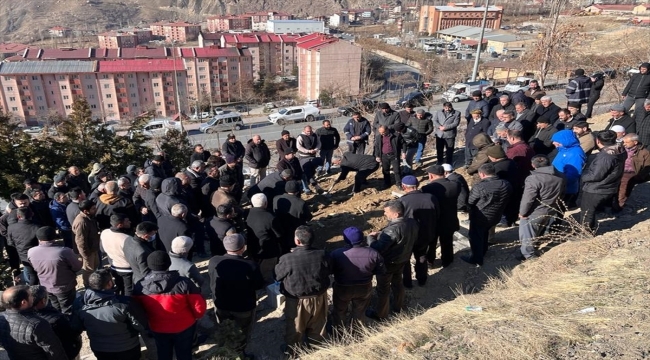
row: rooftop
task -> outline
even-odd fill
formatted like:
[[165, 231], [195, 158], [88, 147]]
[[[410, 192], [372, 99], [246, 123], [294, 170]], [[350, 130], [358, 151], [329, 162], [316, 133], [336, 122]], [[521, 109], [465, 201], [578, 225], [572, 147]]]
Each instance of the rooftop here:
[[591, 6], [602, 10], [619, 11], [632, 11], [633, 9], [636, 5], [612, 5], [600, 4], [596, 4]]
[[[435, 6], [436, 10], [444, 12], [474, 12], [481, 11], [481, 12], [485, 11], [485, 7], [484, 6], [478, 7], [467, 7], [445, 6]], [[496, 6], [489, 6], [487, 11], [500, 11], [504, 10], [500, 7]]]
[[339, 41], [339, 38], [329, 36], [324, 34], [315, 33], [297, 39], [297, 47], [308, 50], [318, 50], [326, 46]]
[[54, 62], [34, 61], [24, 61], [20, 62], [8, 62], [0, 65], [0, 75], [29, 74], [58, 74], [85, 73], [94, 72], [97, 66], [97, 62], [93, 61], [58, 61]]
[[180, 55], [185, 58], [189, 58], [193, 57], [200, 58], [211, 58], [222, 57], [235, 56], [235, 57], [240, 55], [238, 49], [234, 48], [205, 47], [205, 48], [196, 47], [192, 48], [180, 48]]
[[[466, 37], [479, 36], [481, 32], [481, 27], [474, 27], [463, 25], [459, 25], [446, 29], [437, 31], [436, 33], [448, 36], [462, 37]], [[490, 29], [486, 28], [486, 32]]]
[[131, 59], [127, 60], [98, 61], [98, 67], [97, 72], [104, 73], [121, 73], [135, 72], [172, 71], [185, 69], [182, 59]]
[[322, 21], [316, 20], [306, 20], [300, 19], [298, 20], [268, 20], [268, 22], [278, 24], [290, 24], [301, 23], [318, 24], [322, 23]]
[[205, 32], [201, 31], [200, 34], [204, 40], [220, 40], [223, 34], [225, 33], [213, 32]]
[[22, 44], [16, 43], [2, 43], [4, 44], [0, 44], [0, 54], [15, 53], [17, 53], [23, 51], [29, 47], [30, 46]]

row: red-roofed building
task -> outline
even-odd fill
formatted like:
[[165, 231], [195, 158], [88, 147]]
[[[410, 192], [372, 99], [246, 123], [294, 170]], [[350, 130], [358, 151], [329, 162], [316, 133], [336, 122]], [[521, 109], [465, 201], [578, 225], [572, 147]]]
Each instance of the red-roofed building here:
[[[99, 89], [105, 116], [109, 119], [118, 119], [133, 118], [145, 111], [154, 110], [158, 116], [170, 117], [178, 113], [176, 98], [177, 91], [182, 103], [187, 97], [187, 90], [184, 85], [187, 77], [183, 59], [130, 59], [122, 60], [98, 61], [97, 78], [97, 85]], [[176, 83], [175, 74], [178, 78]]]
[[214, 103], [230, 102], [240, 98], [242, 86], [253, 80], [252, 57], [250, 51], [233, 47], [227, 48], [220, 48], [215, 46], [204, 48], [185, 48], [179, 49], [187, 72], [187, 82], [188, 98], [197, 101], [204, 97], [211, 98]]
[[160, 22], [149, 25], [153, 36], [163, 37], [166, 42], [176, 42], [185, 43], [185, 42], [197, 40], [199, 34], [201, 30], [200, 24], [195, 24], [183, 22], [176, 22], [172, 23], [164, 22]]
[[318, 100], [322, 92], [326, 91], [336, 97], [358, 96], [360, 89], [361, 59], [362, 49], [350, 42], [322, 34], [311, 34], [296, 39], [298, 52], [299, 88], [300, 97], [310, 100]]
[[585, 8], [585, 12], [594, 14], [605, 15], [627, 14], [632, 13], [636, 5], [611, 5], [599, 4], [595, 4]]
[[233, 15], [226, 16], [215, 16], [207, 18], [207, 27], [209, 32], [220, 32], [234, 30], [246, 30], [252, 28], [252, 21], [250, 16], [240, 15], [235, 16]]
[[65, 27], [60, 26], [51, 27], [48, 31], [51, 37], [68, 37], [72, 35], [72, 29]]
[[0, 44], [0, 60], [4, 60], [4, 59], [12, 57], [24, 52], [25, 48], [26, 49], [30, 47], [27, 45], [15, 43], [2, 43], [4, 44]]
[[199, 36], [198, 37], [199, 47], [207, 47], [215, 45], [220, 45], [221, 43], [221, 38], [224, 33], [214, 32], [200, 32]]
[[247, 33], [243, 34], [223, 34], [221, 38], [221, 47], [233, 47], [241, 49], [248, 49], [252, 56], [252, 71], [256, 80], [260, 78], [260, 72], [270, 76], [274, 76], [278, 75], [283, 76], [291, 75], [297, 65], [297, 55], [296, 40], [300, 35], [283, 35], [264, 33]]

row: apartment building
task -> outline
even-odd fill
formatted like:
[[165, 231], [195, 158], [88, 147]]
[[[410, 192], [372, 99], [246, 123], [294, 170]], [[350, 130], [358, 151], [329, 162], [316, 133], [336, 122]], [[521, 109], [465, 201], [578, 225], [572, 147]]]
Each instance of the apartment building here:
[[132, 48], [138, 46], [139, 44], [146, 43], [152, 40], [152, 33], [151, 29], [137, 28], [125, 29], [102, 33], [98, 35], [98, 40], [99, 48], [106, 48], [110, 49], [123, 48]]
[[325, 25], [323, 21], [309, 20], [268, 20], [267, 22], [266, 31], [270, 33], [279, 34], [313, 33], [316, 32], [321, 33], [325, 33]]
[[[137, 48], [117, 49], [82, 49], [66, 52], [53, 52], [48, 49], [27, 49], [21, 61], [0, 63], [0, 108], [30, 123], [45, 118], [52, 110], [65, 117], [71, 113], [73, 101], [78, 97], [85, 97], [89, 102], [93, 116], [115, 121], [132, 119], [143, 112], [153, 110], [160, 116], [171, 117], [181, 111], [190, 112], [190, 103], [206, 93], [216, 103], [233, 101], [241, 96], [241, 86], [252, 79], [252, 56], [248, 50], [233, 48], [221, 49], [215, 48], [191, 48], [159, 49], [157, 53], [145, 52], [153, 57], [143, 58]], [[42, 57], [60, 55], [62, 59]]]
[[354, 96], [359, 95], [360, 89], [361, 57], [362, 52], [361, 48], [349, 42], [323, 34], [314, 33], [296, 39], [298, 51], [299, 89], [299, 96], [309, 100], [315, 100], [319, 98], [322, 91], [327, 91], [338, 97]]
[[209, 32], [225, 32], [233, 30], [246, 30], [252, 28], [252, 21], [250, 16], [238, 15], [229, 15], [225, 16], [215, 16], [207, 18], [207, 27]]
[[189, 41], [197, 40], [199, 33], [201, 30], [201, 25], [184, 22], [176, 22], [172, 23], [164, 22], [159, 22], [150, 25], [153, 36], [163, 37], [166, 42], [174, 42], [185, 43]]
[[[419, 20], [419, 33], [427, 33], [431, 36], [438, 31], [461, 25], [476, 27], [481, 27], [485, 7], [477, 6], [471, 3], [450, 3], [446, 6], [439, 6], [425, 5], [421, 6]], [[503, 11], [502, 7], [493, 6], [489, 6], [487, 15], [486, 28], [500, 29]]]
[[234, 101], [241, 98], [242, 92], [242, 86], [253, 79], [252, 60], [252, 54], [246, 49], [209, 47], [210, 48], [179, 48], [179, 55], [184, 63], [187, 74], [187, 96], [192, 102], [206, 96], [216, 103], [222, 103]]
[[17, 62], [1, 63], [0, 68], [0, 107], [6, 111], [29, 121], [47, 117], [50, 111], [54, 111], [63, 116], [69, 115], [72, 111], [73, 101], [80, 96], [87, 98], [94, 116], [101, 116], [101, 109], [99, 91], [95, 74], [98, 62], [90, 61], [63, 60], [52, 62]]
[[301, 36], [297, 35], [281, 35], [265, 33], [247, 33], [243, 34], [221, 34], [221, 47], [228, 48], [248, 49], [252, 57], [252, 70], [255, 80], [260, 78], [259, 73], [264, 73], [268, 75], [280, 75], [282, 76], [291, 75], [297, 65], [297, 55], [296, 40]]

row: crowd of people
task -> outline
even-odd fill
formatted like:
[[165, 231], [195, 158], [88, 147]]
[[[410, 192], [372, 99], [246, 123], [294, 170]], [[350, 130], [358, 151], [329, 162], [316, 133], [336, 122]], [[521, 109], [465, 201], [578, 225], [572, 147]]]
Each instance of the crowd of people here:
[[[381, 102], [372, 122], [355, 112], [341, 133], [326, 119], [315, 132], [309, 125], [295, 138], [285, 129], [274, 145], [278, 156], [276, 169], [268, 175], [272, 154], [264, 139], [256, 134], [244, 145], [231, 133], [221, 149], [210, 152], [196, 144], [185, 169], [157, 153], [140, 167], [131, 164], [121, 176], [114, 176], [99, 162], [87, 176], [76, 165], [54, 175], [52, 184], [42, 184], [27, 178], [24, 191], [15, 193], [0, 220], [0, 236], [15, 283], [1, 295], [5, 310], [0, 317], [0, 341], [11, 359], [74, 359], [81, 349], [80, 334], [85, 330], [97, 359], [140, 359], [140, 336], [156, 359], [192, 359], [192, 350], [208, 336], [197, 329], [197, 321], [206, 314], [206, 300], [200, 288], [207, 283], [214, 303], [214, 317], [219, 324], [231, 321], [243, 336], [229, 345], [243, 355], [255, 320], [259, 290], [276, 282], [285, 298], [285, 352], [290, 353], [298, 346], [323, 341], [328, 335], [328, 287], [333, 286], [331, 320], [334, 328], [365, 324], [369, 317], [381, 322], [404, 308], [405, 288], [425, 285], [439, 248], [442, 269], [454, 263], [453, 233], [460, 228], [459, 213], [467, 213], [471, 254], [459, 258], [470, 264], [482, 266], [496, 227], [518, 226], [522, 261], [536, 257], [535, 239], [550, 231], [558, 231], [567, 210], [580, 206], [578, 221], [596, 232], [596, 213], [609, 206], [616, 213], [623, 209], [634, 187], [650, 178], [650, 153], [642, 142], [649, 137], [650, 95], [649, 64], [643, 64], [623, 92], [625, 102], [610, 106], [611, 119], [603, 130], [592, 131], [588, 122], [602, 87], [602, 75], [586, 77], [580, 68], [566, 89], [567, 108], [560, 108], [534, 81], [526, 92], [499, 94], [492, 86], [474, 93], [464, 115], [447, 102], [437, 111], [414, 110], [412, 103], [399, 112]], [[338, 184], [355, 171], [350, 196], [369, 186], [368, 177], [381, 168], [384, 190], [394, 185], [403, 195], [382, 205], [387, 224], [383, 229], [363, 234], [363, 224], [343, 229], [344, 246], [329, 253], [316, 247], [316, 233], [309, 225], [313, 213], [301, 194], [323, 193], [319, 178], [332, 173], [334, 166], [341, 170], [332, 182]], [[471, 186], [454, 168], [453, 158], [462, 117], [466, 120], [464, 162]], [[435, 141], [436, 163], [422, 172], [423, 151], [429, 139]], [[208, 256], [207, 279], [201, 274], [192, 260]], [[377, 304], [370, 308], [374, 277]], [[243, 163], [251, 169], [249, 182], [245, 182]], [[83, 290], [77, 286], [77, 273], [82, 274]], [[581, 114], [582, 105], [587, 104], [587, 114]], [[634, 104], [634, 119], [628, 114]]]

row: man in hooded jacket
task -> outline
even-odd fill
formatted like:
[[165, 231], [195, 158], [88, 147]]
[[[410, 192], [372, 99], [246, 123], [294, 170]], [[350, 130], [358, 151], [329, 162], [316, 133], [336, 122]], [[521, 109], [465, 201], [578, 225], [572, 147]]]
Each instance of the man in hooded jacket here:
[[562, 130], [555, 133], [551, 139], [557, 150], [557, 154], [553, 160], [552, 164], [556, 170], [564, 175], [566, 179], [566, 187], [564, 193], [564, 199], [565, 205], [571, 208], [576, 206], [576, 201], [578, 196], [580, 185], [580, 179], [586, 159], [585, 154], [581, 147], [578, 139], [571, 130]]
[[187, 206], [187, 203], [182, 199], [181, 194], [182, 181], [176, 177], [163, 180], [161, 187], [161, 192], [156, 198], [155, 202], [157, 206], [160, 216], [171, 216], [171, 210], [172, 206], [176, 204], [181, 203]]
[[650, 63], [644, 62], [639, 67], [639, 73], [633, 74], [622, 92], [623, 105], [627, 113], [634, 106], [635, 110], [635, 120], [638, 122], [642, 120], [645, 116], [644, 102], [646, 99], [650, 99]]

